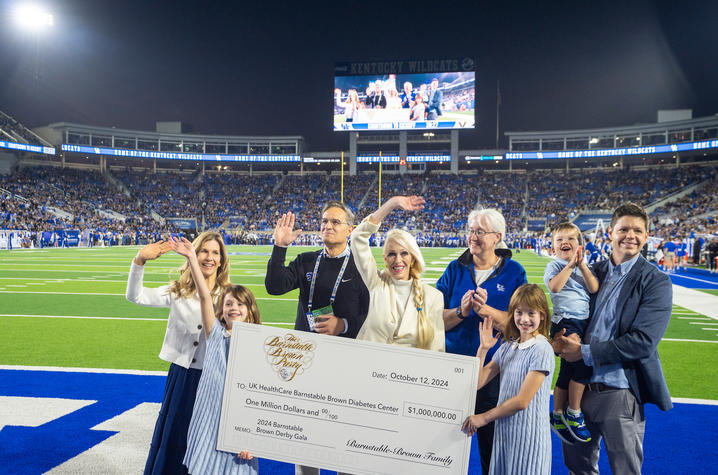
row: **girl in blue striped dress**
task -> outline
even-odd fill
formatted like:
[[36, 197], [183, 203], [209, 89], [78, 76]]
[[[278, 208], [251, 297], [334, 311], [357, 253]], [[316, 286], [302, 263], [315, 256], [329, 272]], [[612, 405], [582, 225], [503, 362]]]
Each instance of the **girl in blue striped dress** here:
[[509, 320], [504, 333], [505, 340], [487, 365], [483, 366], [485, 355], [499, 339], [492, 334], [493, 323], [490, 318], [479, 324], [481, 342], [477, 355], [480, 361], [479, 389], [500, 372], [500, 392], [497, 406], [489, 411], [468, 417], [461, 428], [471, 436], [479, 428], [496, 420], [490, 474], [549, 474], [551, 470], [551, 451], [550, 424], [546, 414], [549, 409], [550, 389], [555, 363], [553, 350], [547, 339], [550, 323], [548, 304], [543, 290], [537, 284], [524, 284], [516, 290], [511, 299], [508, 309]]
[[207, 344], [203, 371], [198, 385], [197, 394], [187, 436], [187, 448], [183, 462], [190, 474], [201, 475], [223, 474], [240, 475], [257, 475], [258, 461], [246, 451], [237, 454], [216, 450], [224, 385], [232, 326], [235, 321], [261, 324], [256, 301], [252, 293], [243, 286], [233, 285], [227, 288], [219, 300], [221, 306], [215, 311], [212, 298], [208, 288], [203, 279], [199, 262], [189, 241], [184, 238], [180, 240], [170, 239], [170, 246], [178, 253], [186, 257], [199, 294], [202, 318]]

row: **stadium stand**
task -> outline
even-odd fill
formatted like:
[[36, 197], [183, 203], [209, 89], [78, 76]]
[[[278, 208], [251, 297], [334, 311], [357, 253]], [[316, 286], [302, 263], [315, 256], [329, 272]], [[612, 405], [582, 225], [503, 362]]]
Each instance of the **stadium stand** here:
[[[239, 240], [242, 232], [260, 233], [266, 241], [279, 215], [291, 211], [298, 216], [298, 227], [308, 232], [316, 230], [322, 205], [327, 201], [340, 199], [339, 176], [325, 174], [285, 175], [280, 172], [257, 175], [189, 172], [160, 172], [153, 174], [146, 171], [114, 170], [106, 176], [95, 170], [49, 167], [23, 167], [0, 180], [3, 196], [1, 207], [1, 228], [40, 231], [72, 228], [117, 236], [116, 242], [136, 242], [174, 230], [153, 217], [154, 213], [162, 218], [195, 218], [207, 228], [221, 229]], [[419, 194], [429, 197], [425, 211], [414, 215], [398, 213], [386, 226], [400, 226], [425, 236], [436, 234], [462, 235], [468, 211], [476, 206], [500, 208], [507, 219], [507, 227], [511, 232], [524, 231], [528, 223], [545, 222], [548, 226], [581, 214], [581, 219], [591, 218], [590, 210], [609, 210], [621, 201], [630, 200], [647, 206], [682, 189], [693, 187], [691, 192], [652, 211], [652, 217], [658, 235], [688, 235], [691, 231], [716, 233], [716, 203], [718, 199], [715, 168], [695, 165], [679, 168], [665, 166], [617, 173], [613, 170], [582, 170], [566, 173], [482, 174], [387, 174], [382, 177], [382, 198], [398, 193]], [[345, 180], [345, 200], [356, 212], [359, 220], [373, 211], [378, 203], [378, 179], [370, 174]], [[115, 177], [120, 186], [113, 185], [111, 177]]]
[[[321, 167], [310, 172], [295, 165], [256, 164], [242, 167], [204, 166], [204, 162], [166, 159], [83, 156], [75, 153], [36, 159], [29, 155], [5, 162], [11, 174], [0, 177], [0, 229], [23, 231], [30, 234], [72, 230], [83, 233], [86, 242], [142, 243], [180, 230], [171, 223], [182, 220], [185, 232], [196, 224], [199, 229], [220, 229], [232, 243], [270, 243], [274, 224], [281, 213], [295, 212], [304, 244], [314, 244], [322, 206], [326, 201], [342, 199], [341, 180], [334, 170]], [[595, 162], [583, 168], [555, 167], [555, 161], [525, 163], [525, 167], [490, 167], [491, 163], [460, 169], [459, 174], [450, 173], [447, 167], [387, 167], [380, 178], [374, 164], [363, 164], [354, 176], [345, 176], [343, 198], [360, 220], [376, 209], [379, 201], [395, 194], [418, 194], [427, 197], [427, 207], [420, 213], [393, 213], [384, 225], [388, 228], [399, 226], [412, 231], [423, 245], [463, 245], [467, 212], [476, 207], [495, 207], [503, 212], [512, 246], [529, 245], [559, 221], [572, 220], [588, 231], [602, 221], [606, 224], [612, 209], [623, 201], [635, 201], [651, 211], [653, 235], [671, 239], [697, 233], [715, 236], [718, 193], [716, 162], [706, 157], [688, 163], [655, 161], [637, 158], [631, 161]], [[174, 143], [157, 133], [140, 133], [132, 140], [132, 131], [58, 123], [44, 127], [70, 143], [165, 151], [166, 142], [183, 152], [240, 153], [301, 153], [302, 137], [278, 137], [252, 138], [173, 135]], [[0, 139], [53, 146], [8, 115], [0, 112]], [[715, 137], [712, 117], [688, 121], [692, 133], [675, 136], [663, 133], [664, 141], [670, 143]], [[548, 146], [539, 131], [510, 136], [510, 150]], [[622, 128], [600, 130], [617, 147]], [[578, 143], [568, 130], [561, 142], [564, 149]], [[460, 104], [472, 90], [454, 90], [454, 102]], [[656, 125], [660, 130], [686, 126], [678, 124]], [[650, 139], [642, 125], [638, 133]]]

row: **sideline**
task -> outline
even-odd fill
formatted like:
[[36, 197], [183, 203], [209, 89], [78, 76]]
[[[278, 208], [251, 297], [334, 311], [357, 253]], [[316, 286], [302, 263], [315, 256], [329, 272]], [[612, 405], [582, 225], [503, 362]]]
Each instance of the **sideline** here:
[[718, 296], [673, 284], [673, 304], [691, 310], [709, 317], [718, 321]]

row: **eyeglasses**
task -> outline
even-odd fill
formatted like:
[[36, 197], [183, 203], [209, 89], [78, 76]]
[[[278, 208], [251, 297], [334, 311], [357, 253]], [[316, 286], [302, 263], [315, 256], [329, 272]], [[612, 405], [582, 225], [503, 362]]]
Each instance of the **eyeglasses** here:
[[320, 220], [321, 226], [322, 227], [326, 227], [328, 223], [332, 225], [332, 227], [337, 227], [344, 224], [348, 224], [345, 222], [341, 221], [337, 219], [328, 219], [324, 218]]
[[496, 232], [490, 231], [486, 231], [479, 229], [473, 229], [469, 228], [467, 232], [469, 236], [474, 235], [475, 237], [480, 238], [488, 234], [499, 234]]

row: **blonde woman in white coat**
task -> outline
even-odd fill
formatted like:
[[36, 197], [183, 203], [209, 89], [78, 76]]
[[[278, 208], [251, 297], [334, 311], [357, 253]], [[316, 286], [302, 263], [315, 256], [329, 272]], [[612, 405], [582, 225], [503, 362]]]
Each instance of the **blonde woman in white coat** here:
[[398, 208], [407, 211], [417, 211], [423, 209], [425, 200], [417, 196], [395, 196], [388, 200], [376, 211], [365, 219], [351, 234], [351, 248], [357, 268], [370, 294], [369, 310], [365, 322], [359, 332], [357, 339], [440, 351], [444, 351], [445, 343], [443, 317], [443, 296], [441, 292], [423, 282], [421, 278], [424, 268], [424, 261], [415, 239], [405, 231], [394, 229], [387, 233], [383, 251], [385, 269], [379, 271], [369, 245], [369, 237], [378, 231], [381, 221], [392, 211]]

